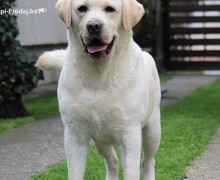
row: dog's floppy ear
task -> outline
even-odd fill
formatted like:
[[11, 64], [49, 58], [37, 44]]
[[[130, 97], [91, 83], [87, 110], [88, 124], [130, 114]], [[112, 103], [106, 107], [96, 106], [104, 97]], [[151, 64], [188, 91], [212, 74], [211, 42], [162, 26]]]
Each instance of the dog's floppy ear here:
[[143, 7], [143, 5], [142, 5], [135, 0], [123, 0], [123, 23], [124, 27], [126, 30], [130, 30], [139, 22], [143, 15], [145, 11]]
[[72, 0], [58, 0], [58, 1], [55, 6], [56, 10], [58, 14], [61, 19], [62, 20], [63, 20], [68, 30], [71, 24], [72, 18]]

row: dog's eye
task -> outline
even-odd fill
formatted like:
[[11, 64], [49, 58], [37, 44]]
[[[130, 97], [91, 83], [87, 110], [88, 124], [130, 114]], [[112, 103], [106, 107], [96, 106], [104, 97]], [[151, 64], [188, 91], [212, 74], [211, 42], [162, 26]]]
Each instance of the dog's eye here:
[[116, 11], [113, 7], [109, 6], [108, 5], [105, 9], [105, 12], [110, 13], [112, 13]]
[[83, 5], [81, 6], [77, 9], [80, 13], [86, 13], [88, 10], [87, 6]]

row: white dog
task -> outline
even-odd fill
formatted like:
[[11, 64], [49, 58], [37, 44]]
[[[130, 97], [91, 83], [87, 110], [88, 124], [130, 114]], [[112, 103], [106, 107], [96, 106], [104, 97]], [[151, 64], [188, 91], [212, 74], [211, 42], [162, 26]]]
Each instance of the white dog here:
[[120, 150], [123, 170], [123, 175], [125, 180], [140, 180], [140, 169], [141, 147], [143, 147], [144, 155], [142, 166], [143, 180], [155, 180], [154, 160], [154, 156], [159, 146], [161, 130], [160, 125], [160, 87], [158, 75], [153, 58], [147, 52], [142, 52], [139, 46], [133, 41], [132, 34], [132, 29], [135, 24], [139, 22], [144, 12], [143, 6], [135, 0], [59, 0], [56, 5], [56, 9], [60, 17], [65, 23], [68, 30], [68, 36], [69, 44], [67, 50], [47, 52], [40, 57], [37, 63], [38, 67], [44, 69], [62, 69], [59, 81], [58, 90], [59, 105], [62, 118], [65, 128], [65, 150], [68, 166], [68, 174], [69, 180], [83, 180], [87, 154], [90, 139], [92, 139], [100, 153], [105, 159], [107, 173], [106, 180], [118, 180], [118, 161], [113, 146], [114, 144], [118, 145]]

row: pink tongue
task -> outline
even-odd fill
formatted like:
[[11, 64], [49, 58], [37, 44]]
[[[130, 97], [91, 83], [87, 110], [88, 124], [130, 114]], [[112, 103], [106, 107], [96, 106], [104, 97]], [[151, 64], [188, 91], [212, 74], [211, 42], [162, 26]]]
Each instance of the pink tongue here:
[[107, 45], [94, 45], [92, 46], [88, 46], [87, 49], [90, 54], [92, 54], [98, 52], [103, 51], [107, 49]]

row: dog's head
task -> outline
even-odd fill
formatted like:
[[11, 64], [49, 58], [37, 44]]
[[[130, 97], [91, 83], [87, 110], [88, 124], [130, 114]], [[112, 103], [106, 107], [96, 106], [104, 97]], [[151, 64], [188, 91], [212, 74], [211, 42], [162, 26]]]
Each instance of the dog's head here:
[[123, 29], [125, 31], [131, 31], [133, 27], [137, 24], [144, 14], [144, 10], [142, 5], [135, 0], [58, 0], [56, 7], [57, 12], [60, 17], [64, 22], [67, 28], [67, 29], [71, 28], [75, 30], [77, 36], [80, 37], [86, 53], [87, 53], [94, 58], [102, 58], [107, 56], [111, 51], [114, 46], [116, 40], [117, 40], [119, 29]]

